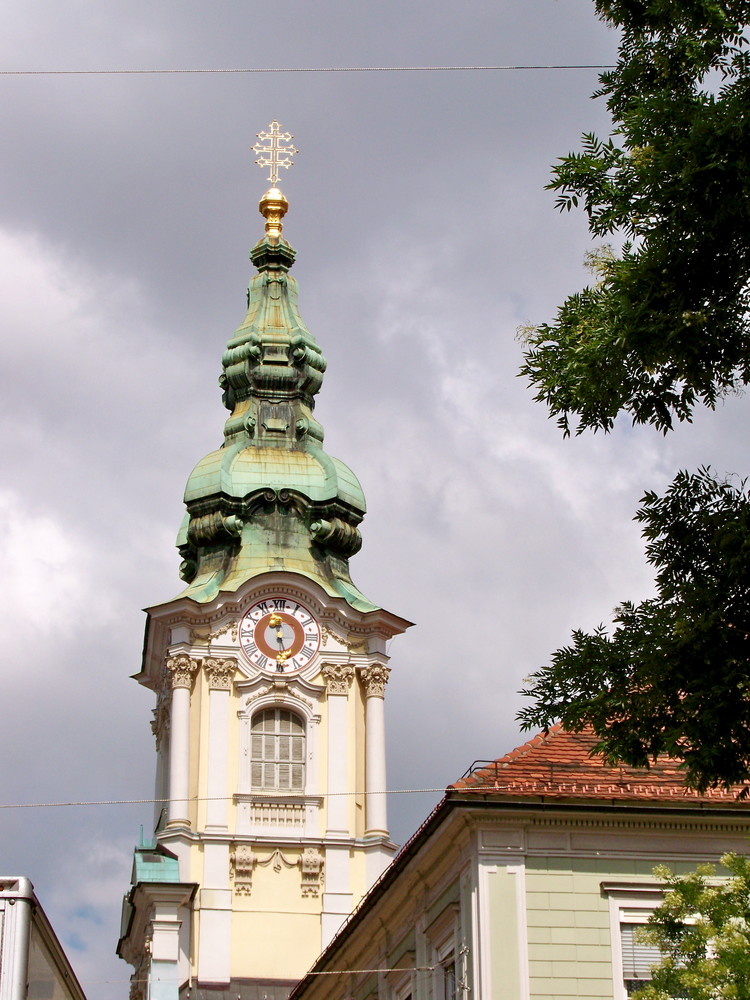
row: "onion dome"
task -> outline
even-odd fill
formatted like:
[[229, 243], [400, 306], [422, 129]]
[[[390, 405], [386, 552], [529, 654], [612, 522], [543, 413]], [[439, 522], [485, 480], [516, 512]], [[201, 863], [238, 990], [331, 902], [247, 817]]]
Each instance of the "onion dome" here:
[[266, 220], [265, 233], [249, 254], [258, 272], [249, 283], [246, 318], [229, 341], [222, 359], [223, 372], [219, 380], [230, 415], [225, 424], [223, 445], [203, 458], [191, 473], [185, 491], [186, 514], [177, 542], [182, 559], [181, 575], [188, 585], [181, 595], [202, 603], [213, 600], [220, 592], [234, 592], [249, 579], [269, 571], [284, 570], [307, 576], [360, 610], [375, 609], [352, 583], [347, 562], [361, 547], [360, 524], [366, 509], [363, 491], [353, 471], [323, 450], [323, 428], [314, 416], [314, 399], [322, 384], [326, 363], [322, 352], [300, 317], [297, 302], [297, 281], [289, 274], [296, 252], [282, 236], [282, 220], [289, 203], [275, 185], [262, 198], [258, 208]]

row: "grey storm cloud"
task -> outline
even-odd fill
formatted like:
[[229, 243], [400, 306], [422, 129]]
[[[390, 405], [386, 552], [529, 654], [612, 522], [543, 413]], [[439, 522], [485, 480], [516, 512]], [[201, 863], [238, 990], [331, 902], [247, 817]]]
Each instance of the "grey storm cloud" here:
[[[548, 320], [563, 297], [587, 281], [581, 260], [590, 243], [582, 217], [557, 215], [546, 185], [551, 162], [577, 144], [580, 131], [608, 129], [605, 108], [589, 99], [598, 75], [592, 70], [454, 72], [0, 76], [4, 121], [0, 181], [1, 441], [0, 513], [4, 671], [0, 805], [149, 799], [154, 759], [149, 697], [129, 677], [139, 669], [144, 606], [169, 599], [180, 589], [175, 538], [184, 483], [195, 461], [220, 443], [224, 416], [217, 384], [222, 347], [242, 318], [251, 247], [263, 230], [256, 202], [267, 185], [250, 148], [273, 117], [293, 133], [301, 154], [280, 183], [291, 203], [283, 232], [296, 249], [301, 311], [330, 364], [317, 406], [328, 448], [358, 472], [368, 500], [363, 550], [352, 562], [353, 579], [371, 599], [418, 624], [393, 644], [388, 698], [389, 784], [392, 789], [441, 789], [478, 758], [497, 757], [522, 741], [514, 718], [522, 680], [577, 628], [606, 621], [618, 600], [645, 596], [651, 584], [633, 514], [644, 489], [662, 487], [678, 468], [711, 461], [721, 471], [743, 471], [740, 398], [666, 439], [622, 424], [609, 436], [564, 440], [516, 373], [520, 363], [519, 324]], [[590, 0], [448, 0], [407, 4], [297, 0], [271, 5], [245, 0], [94, 3], [8, 0], [4, 10], [0, 68], [6, 71], [284, 67], [605, 64], [613, 60], [617, 38], [595, 20]], [[91, 997], [123, 997], [130, 970], [114, 956], [120, 905], [141, 823], [149, 834], [151, 804], [1, 809], [3, 869], [31, 877]], [[394, 837], [405, 840], [439, 796], [434, 793], [393, 795], [390, 806]]]

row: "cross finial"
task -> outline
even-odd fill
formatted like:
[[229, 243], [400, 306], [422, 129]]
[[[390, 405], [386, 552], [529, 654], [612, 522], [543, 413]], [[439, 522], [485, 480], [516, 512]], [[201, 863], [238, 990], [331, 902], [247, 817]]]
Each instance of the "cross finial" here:
[[[263, 168], [270, 167], [268, 179], [274, 187], [278, 182], [279, 177], [278, 172], [279, 167], [289, 168], [293, 164], [292, 157], [299, 152], [293, 145], [283, 145], [293, 140], [293, 135], [287, 132], [281, 132], [279, 123], [275, 120], [269, 123], [268, 130], [257, 134], [257, 138], [262, 141], [252, 147], [259, 158], [254, 162]], [[268, 145], [261, 145], [267, 140]]]

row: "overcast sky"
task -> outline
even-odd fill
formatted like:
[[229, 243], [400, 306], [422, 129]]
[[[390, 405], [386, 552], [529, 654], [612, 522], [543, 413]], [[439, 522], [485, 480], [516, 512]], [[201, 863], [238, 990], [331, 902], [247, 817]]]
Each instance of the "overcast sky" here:
[[[478, 758], [495, 758], [523, 741], [514, 718], [522, 680], [577, 628], [607, 621], [619, 600], [646, 597], [652, 584], [633, 514], [646, 488], [661, 489], [680, 468], [711, 462], [720, 472], [747, 470], [742, 398], [667, 438], [619, 423], [612, 435], [565, 440], [519, 377], [518, 324], [548, 320], [563, 297], [586, 282], [581, 260], [590, 244], [583, 218], [557, 214], [545, 186], [553, 160], [576, 146], [583, 130], [607, 131], [605, 108], [589, 99], [598, 75], [590, 70], [403, 73], [2, 76], [3, 136], [0, 183], [1, 448], [0, 518], [4, 657], [1, 804], [149, 798], [153, 787], [152, 697], [128, 677], [139, 669], [145, 606], [170, 599], [181, 589], [174, 538], [181, 519], [183, 485], [194, 463], [221, 442], [224, 418], [217, 382], [223, 345], [243, 318], [249, 249], [263, 232], [256, 204], [267, 184], [250, 151], [257, 133], [275, 118], [293, 133], [301, 154], [281, 184], [291, 204], [283, 233], [296, 248], [301, 312], [330, 364], [316, 410], [326, 430], [326, 449], [354, 468], [370, 506], [352, 576], [367, 597], [418, 625], [394, 642], [387, 693], [390, 788], [443, 788]], [[0, 38], [2, 70], [593, 64], [612, 63], [618, 39], [595, 20], [591, 0], [294, 0], [268, 5], [249, 0], [68, 0], [5, 0]], [[130, 968], [114, 957], [121, 900], [141, 822], [150, 834], [150, 805], [0, 810], [0, 869], [30, 876], [92, 1000], [126, 997]], [[402, 842], [428, 813], [437, 794], [392, 796], [392, 834]]]

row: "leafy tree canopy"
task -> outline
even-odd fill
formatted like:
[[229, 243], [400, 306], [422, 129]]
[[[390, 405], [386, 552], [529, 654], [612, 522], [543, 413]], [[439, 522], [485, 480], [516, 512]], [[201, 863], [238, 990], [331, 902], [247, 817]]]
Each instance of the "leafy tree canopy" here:
[[675, 421], [690, 420], [696, 402], [713, 407], [720, 396], [750, 381], [750, 66], [746, 28], [750, 19], [749, 0], [594, 0], [599, 17], [622, 31], [617, 67], [599, 78], [614, 124], [613, 135], [603, 141], [592, 135], [584, 136], [583, 151], [565, 156], [555, 169], [551, 188], [559, 192], [558, 205], [564, 210], [582, 204], [594, 236], [626, 240], [621, 253], [605, 247], [590, 256], [596, 282], [564, 301], [553, 324], [529, 328], [523, 370], [566, 434], [572, 427], [609, 430], [620, 410], [629, 413], [635, 423], [649, 423], [666, 432]]
[[612, 635], [602, 627], [591, 633], [574, 631], [571, 644], [553, 653], [550, 664], [533, 674], [524, 693], [535, 701], [518, 714], [524, 728], [547, 727], [559, 719], [572, 732], [591, 725], [598, 739], [597, 750], [609, 760], [642, 767], [661, 754], [684, 761], [687, 783], [699, 789], [720, 784], [727, 786], [750, 780], [750, 498], [744, 484], [717, 482], [707, 468], [695, 473], [680, 472], [663, 497], [648, 491], [635, 518], [642, 523], [648, 561], [656, 568], [656, 596], [639, 604], [625, 603], [616, 608]]
[[704, 864], [695, 872], [683, 877], [675, 876], [668, 868], [657, 868], [654, 874], [666, 883], [667, 891], [664, 902], [654, 913], [644, 936], [661, 950], [664, 957], [661, 967], [654, 970], [651, 984], [634, 993], [634, 1000], [670, 1000], [675, 997], [691, 1000], [715, 1000], [719, 998], [750, 1000], [750, 859], [728, 853], [721, 861], [733, 876], [723, 884], [711, 884], [714, 868]]

